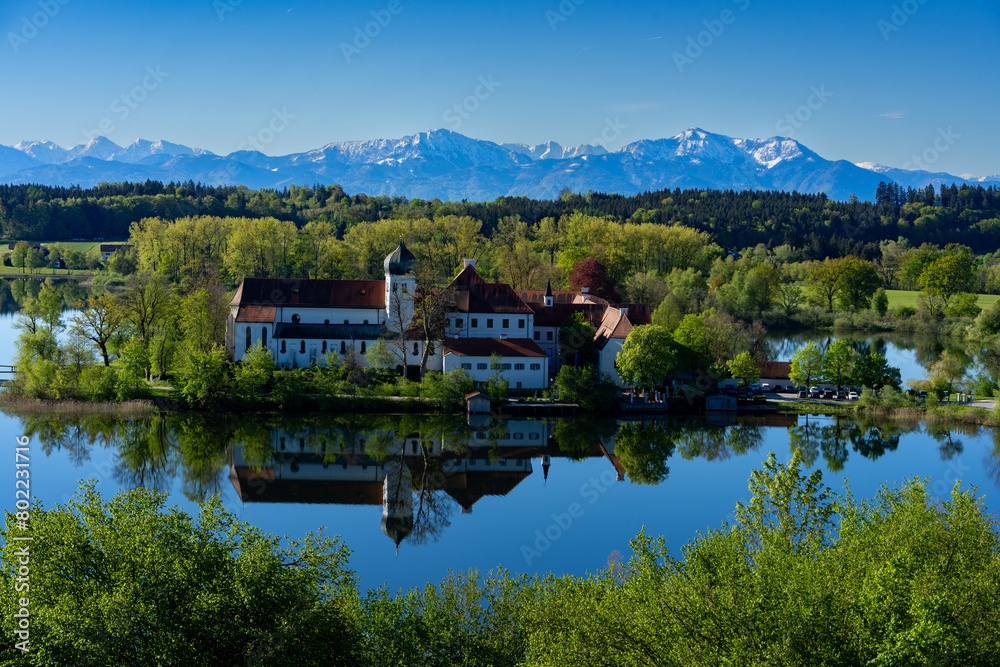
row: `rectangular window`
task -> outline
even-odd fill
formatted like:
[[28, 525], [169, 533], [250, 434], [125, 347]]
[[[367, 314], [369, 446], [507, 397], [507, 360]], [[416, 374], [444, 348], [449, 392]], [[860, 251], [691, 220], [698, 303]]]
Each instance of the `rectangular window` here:
[[522, 363], [516, 363], [514, 366], [514, 370], [524, 370], [524, 364]]
[[478, 319], [476, 318], [472, 318], [471, 321], [471, 327], [474, 328], [478, 328]]
[[529, 439], [533, 440], [537, 440], [540, 438], [539, 433], [535, 432], [531, 432], [533, 433], [529, 433]]
[[460, 329], [463, 328], [464, 324], [464, 320], [458, 317], [455, 321], [455, 327]]
[[472, 368], [472, 364], [470, 363], [461, 363], [461, 368], [465, 370], [471, 370]]
[[487, 363], [483, 362], [479, 362], [481, 363], [477, 363], [477, 370], [486, 370], [487, 368]]
[[500, 366], [500, 370], [511, 370], [511, 364], [509, 363], [502, 363], [498, 366]]
[[492, 328], [493, 326], [493, 320], [492, 318], [488, 318], [486, 321], [486, 327], [488, 328]]
[[523, 318], [518, 320], [518, 328], [522, 328], [521, 329], [525, 328], [525, 321]]
[[553, 339], [553, 332], [551, 331], [547, 331], [549, 332], [546, 332], [547, 339], [548, 341], [552, 341]]
[[537, 331], [534, 331], [533, 337], [535, 341], [539, 341], [540, 339], [540, 332], [536, 330]]
[[533, 363], [531, 364], [530, 365], [530, 370], [537, 371], [541, 369], [541, 364], [539, 363]]
[[[518, 381], [516, 384], [516, 388], [521, 390], [522, 386], [522, 382]], [[516, 435], [520, 436], [523, 434], [517, 434]]]
[[502, 328], [507, 329], [505, 328], [509, 328], [509, 319], [503, 319], [502, 322]]
[[524, 439], [524, 434], [519, 432], [513, 434], [513, 439], [516, 440], [520, 440]]

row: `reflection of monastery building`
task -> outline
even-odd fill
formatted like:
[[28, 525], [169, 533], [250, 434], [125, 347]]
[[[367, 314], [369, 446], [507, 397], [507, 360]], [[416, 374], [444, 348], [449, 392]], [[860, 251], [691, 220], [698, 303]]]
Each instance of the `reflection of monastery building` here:
[[[551, 458], [563, 455], [549, 444], [549, 423], [543, 420], [508, 420], [428, 439], [412, 434], [404, 438], [389, 431], [358, 433], [307, 428], [294, 432], [277, 429], [270, 431], [271, 442], [262, 460], [248, 460], [244, 446], [229, 449], [229, 479], [244, 503], [297, 503], [382, 506], [381, 530], [398, 546], [415, 528], [415, 481], [426, 479], [430, 491], [443, 491], [468, 514], [476, 503], [488, 496], [506, 496], [533, 472], [532, 459], [541, 458], [546, 480]], [[600, 442], [595, 438], [591, 456], [605, 456], [615, 468], [618, 480], [624, 477], [614, 451], [614, 442]], [[378, 460], [371, 455], [374, 448], [384, 453]], [[434, 473], [425, 474], [429, 462]]]
[[[365, 358], [376, 341], [383, 340], [402, 366], [403, 360], [393, 338], [403, 329], [407, 330], [406, 365], [417, 365], [423, 350], [422, 337], [414, 334], [412, 327], [415, 259], [402, 242], [384, 261], [385, 280], [300, 280], [245, 278], [231, 301], [225, 342], [231, 359], [238, 362], [246, 351], [259, 344], [270, 350], [279, 367], [294, 368], [325, 363], [324, 355], [344, 356], [351, 348]], [[632, 326], [649, 323], [649, 308], [644, 305], [615, 306], [588, 293], [585, 287], [579, 292], [560, 290], [515, 290], [506, 284], [486, 282], [475, 269], [475, 260], [466, 260], [463, 270], [448, 285], [456, 297], [444, 340], [430, 346], [427, 368], [447, 372], [463, 368], [474, 380], [485, 381], [496, 372], [490, 365], [492, 355], [499, 355], [500, 371], [515, 391], [546, 388], [558, 369], [558, 353], [560, 342], [560, 327], [575, 313], [580, 313], [598, 330], [595, 339], [600, 370], [619, 380], [613, 362]]]

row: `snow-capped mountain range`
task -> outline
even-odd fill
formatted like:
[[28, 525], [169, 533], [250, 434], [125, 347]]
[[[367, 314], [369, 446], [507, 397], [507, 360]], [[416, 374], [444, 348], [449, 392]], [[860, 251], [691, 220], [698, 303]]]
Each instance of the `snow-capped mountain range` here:
[[282, 156], [269, 156], [257, 151], [238, 151], [225, 156], [164, 141], [137, 140], [124, 148], [101, 136], [67, 150], [49, 141], [23, 141], [12, 147], [0, 146], [0, 182], [91, 187], [102, 181], [193, 181], [211, 185], [245, 185], [251, 188], [282, 188], [289, 185], [339, 184], [348, 192], [430, 199], [488, 201], [504, 195], [552, 199], [566, 187], [575, 192], [598, 191], [627, 195], [667, 188], [755, 189], [824, 193], [840, 201], [855, 193], [860, 199], [873, 199], [878, 182], [890, 179], [905, 187], [958, 183], [1000, 184], [1000, 176], [968, 179], [941, 173], [896, 169], [874, 164], [827, 160], [793, 139], [782, 137], [763, 139], [737, 139], [693, 127], [673, 137], [638, 141], [612, 151], [592, 144], [566, 148], [552, 141], [537, 145], [501, 144], [471, 138], [445, 129], [423, 132], [398, 139], [337, 142], [312, 151]]

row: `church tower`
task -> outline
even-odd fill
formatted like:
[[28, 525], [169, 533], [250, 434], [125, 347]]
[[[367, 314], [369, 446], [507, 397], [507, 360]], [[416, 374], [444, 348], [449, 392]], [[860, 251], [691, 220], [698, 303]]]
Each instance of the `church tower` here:
[[416, 286], [415, 270], [416, 266], [416, 258], [405, 246], [401, 239], [396, 249], [387, 256], [384, 261], [385, 279], [385, 297], [386, 319], [389, 330], [397, 333], [408, 328], [413, 316], [414, 308], [414, 294]]

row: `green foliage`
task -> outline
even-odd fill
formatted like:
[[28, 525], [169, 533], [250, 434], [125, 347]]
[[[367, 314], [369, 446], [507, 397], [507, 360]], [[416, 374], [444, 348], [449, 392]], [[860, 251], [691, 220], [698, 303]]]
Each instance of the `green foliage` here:
[[589, 365], [577, 368], [569, 365], [562, 365], [553, 383], [559, 392], [559, 400], [578, 404], [586, 413], [597, 413], [611, 411], [615, 409], [618, 388], [608, 376], [601, 377], [597, 367]]
[[824, 357], [823, 380], [828, 383], [839, 387], [851, 381], [855, 364], [858, 358], [858, 352], [845, 340], [839, 339], [830, 344]]
[[911, 306], [907, 306], [903, 305], [896, 308], [892, 313], [893, 316], [903, 319], [907, 319], [916, 316], [917, 312], [916, 308]]
[[667, 462], [676, 447], [670, 437], [670, 432], [660, 424], [638, 423], [625, 423], [620, 425], [616, 436], [614, 453], [619, 459], [629, 478], [633, 483], [654, 485], [665, 481], [670, 472]]
[[643, 388], [651, 388], [666, 381], [670, 375], [676, 372], [678, 361], [676, 344], [668, 328], [656, 325], [644, 325], [636, 327], [629, 333], [615, 362], [619, 374], [626, 383]]
[[728, 362], [727, 366], [732, 377], [738, 379], [745, 385], [760, 378], [760, 368], [749, 352], [741, 352]]
[[877, 353], [871, 353], [858, 359], [854, 366], [853, 373], [853, 380], [858, 384], [875, 389], [879, 389], [886, 385], [899, 389], [901, 386], [900, 369], [889, 366], [884, 356]]
[[596, 362], [596, 350], [594, 344], [595, 330], [580, 312], [574, 312], [559, 329], [559, 353], [562, 364], [577, 366], [592, 364]]
[[872, 302], [872, 309], [880, 316], [885, 316], [888, 310], [888, 297], [884, 288], [880, 287], [875, 292]]
[[4, 636], [0, 659], [3, 664], [58, 665], [208, 665], [257, 664], [298, 665], [357, 664], [361, 632], [349, 611], [357, 606], [356, 579], [347, 567], [348, 549], [338, 540], [312, 535], [285, 543], [250, 526], [224, 510], [217, 497], [202, 505], [197, 519], [165, 506], [166, 495], [140, 489], [124, 492], [106, 503], [88, 482], [77, 497], [50, 510], [35, 505], [31, 516], [30, 652], [23, 654], [15, 650], [14, 617], [18, 595], [14, 587], [18, 550], [24, 543], [9, 539], [13, 516], [8, 512], [3, 551], [0, 631]]
[[207, 352], [194, 351], [189, 352], [179, 377], [177, 388], [181, 398], [188, 407], [199, 409], [210, 409], [219, 405], [227, 397], [230, 381], [230, 362], [224, 349], [220, 346], [216, 346]]
[[823, 367], [823, 353], [814, 342], [809, 342], [793, 354], [791, 361], [791, 369], [788, 378], [799, 385], [811, 386], [813, 382], [821, 376]]
[[270, 351], [262, 346], [259, 341], [250, 350], [245, 352], [241, 360], [233, 369], [233, 378], [232, 393], [239, 403], [246, 407], [251, 407], [256, 404], [262, 399], [261, 395], [272, 381], [274, 370], [274, 361]]
[[118, 396], [118, 372], [113, 368], [102, 365], [92, 365], [84, 368], [81, 372], [79, 382], [79, 394], [86, 400], [95, 402], [114, 401]]

